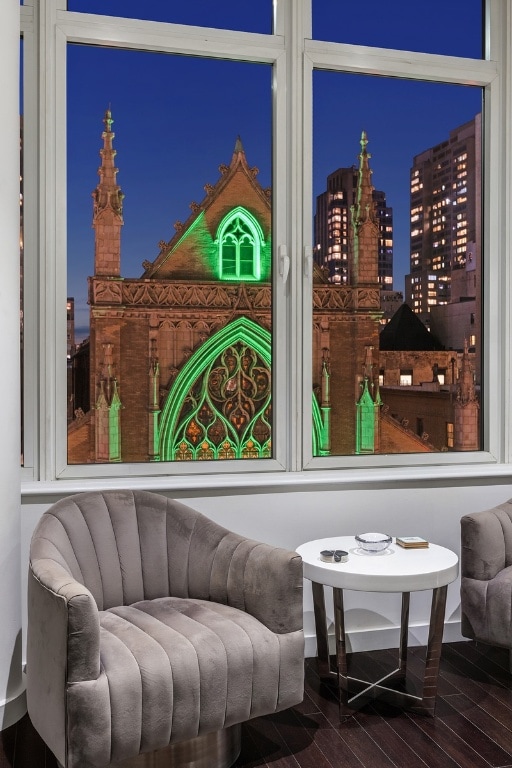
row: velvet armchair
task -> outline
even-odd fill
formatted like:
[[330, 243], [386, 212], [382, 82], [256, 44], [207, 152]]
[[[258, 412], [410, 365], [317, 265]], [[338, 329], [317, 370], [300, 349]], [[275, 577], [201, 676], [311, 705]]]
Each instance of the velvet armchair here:
[[491, 645], [512, 649], [512, 499], [494, 508], [461, 517], [461, 631], [464, 636]]
[[[29, 715], [36, 729], [64, 768], [103, 768], [110, 766], [161, 765], [153, 755], [165, 754], [165, 764], [225, 768], [235, 761], [240, 748], [240, 724], [252, 718], [284, 709], [302, 701], [304, 660], [302, 585], [302, 562], [297, 553], [255, 541], [229, 531], [184, 504], [155, 493], [131, 491], [77, 493], [58, 502], [42, 515], [31, 540], [28, 591], [27, 693]], [[152, 754], [152, 762], [142, 762], [142, 755]]]

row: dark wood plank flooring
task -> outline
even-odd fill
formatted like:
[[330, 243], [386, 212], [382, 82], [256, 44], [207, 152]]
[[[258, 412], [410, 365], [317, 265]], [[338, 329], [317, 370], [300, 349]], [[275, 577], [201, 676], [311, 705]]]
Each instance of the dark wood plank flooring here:
[[[368, 704], [345, 722], [340, 723], [337, 700], [332, 686], [319, 678], [314, 659], [306, 660], [305, 698], [301, 705], [275, 715], [259, 718], [244, 725], [242, 732], [242, 751], [235, 768], [255, 768], [262, 765], [271, 768], [426, 768], [512, 768], [512, 677], [509, 671], [507, 651], [466, 642], [443, 644], [436, 717], [432, 718], [392, 707], [378, 700]], [[0, 733], [0, 768], [56, 768], [56, 761], [32, 727], [26, 715], [20, 722]], [[352, 654], [350, 673], [374, 677], [394, 667], [397, 655], [395, 650]], [[411, 648], [408, 665], [410, 682], [418, 684], [423, 672], [424, 648]]]

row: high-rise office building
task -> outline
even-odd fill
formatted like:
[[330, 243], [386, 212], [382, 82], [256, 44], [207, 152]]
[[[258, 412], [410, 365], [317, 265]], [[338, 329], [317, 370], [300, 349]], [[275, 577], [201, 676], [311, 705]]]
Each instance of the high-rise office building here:
[[[317, 196], [315, 218], [315, 246], [314, 257], [317, 264], [324, 269], [330, 282], [336, 284], [348, 284], [351, 278], [349, 272], [351, 242], [350, 242], [351, 208], [356, 202], [359, 169], [355, 166], [339, 168], [327, 177], [327, 190]], [[372, 196], [379, 228], [378, 245], [378, 275], [380, 287], [390, 292], [393, 288], [393, 211], [386, 203], [386, 196], [384, 192], [372, 189]]]
[[[478, 291], [480, 249], [481, 119], [479, 113], [474, 119], [452, 130], [446, 140], [414, 157], [410, 175], [410, 271], [405, 280], [405, 300], [422, 320], [430, 327], [430, 313], [433, 308], [460, 300], [456, 286], [463, 277], [465, 298], [476, 298]], [[465, 272], [473, 278], [470, 288]]]

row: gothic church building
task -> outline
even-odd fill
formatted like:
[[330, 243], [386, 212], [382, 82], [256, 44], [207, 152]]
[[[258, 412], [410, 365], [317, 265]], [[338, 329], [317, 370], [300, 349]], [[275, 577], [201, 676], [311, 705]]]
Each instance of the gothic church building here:
[[[191, 204], [192, 213], [185, 223], [176, 222], [172, 239], [160, 241], [157, 259], [143, 262], [144, 271], [139, 279], [122, 277], [121, 234], [123, 223], [123, 194], [117, 182], [112, 114], [105, 112], [99, 183], [93, 193], [95, 242], [94, 275], [89, 278], [90, 329], [89, 352], [89, 405], [68, 425], [68, 463], [148, 462], [272, 457], [272, 273], [271, 193], [257, 182], [258, 170], [249, 166], [242, 143], [237, 139], [230, 163], [219, 167], [220, 177], [215, 185], [206, 184], [203, 202]], [[382, 419], [378, 379], [380, 300], [378, 276], [378, 226], [373, 199], [366, 134], [362, 133], [357, 194], [352, 210], [349, 280], [345, 286], [332, 285], [315, 265], [313, 293], [313, 455], [345, 455], [381, 452], [390, 429], [405, 451], [434, 450], [411, 439], [398, 423]]]

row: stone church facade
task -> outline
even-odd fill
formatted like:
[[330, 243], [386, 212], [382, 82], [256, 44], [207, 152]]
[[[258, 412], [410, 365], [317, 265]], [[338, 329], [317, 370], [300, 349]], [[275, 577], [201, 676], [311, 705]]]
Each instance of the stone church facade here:
[[[242, 143], [237, 139], [230, 163], [219, 167], [220, 177], [215, 185], [206, 184], [203, 202], [191, 204], [192, 213], [185, 223], [176, 222], [174, 236], [159, 243], [160, 253], [154, 261], [143, 261], [144, 272], [139, 279], [121, 276], [121, 231], [123, 224], [123, 194], [117, 182], [111, 112], [105, 112], [98, 185], [93, 193], [95, 242], [94, 275], [89, 278], [90, 333], [88, 358], [90, 403], [68, 427], [68, 463], [147, 462], [272, 457], [272, 270], [271, 193], [257, 182], [258, 169], [249, 167]], [[380, 452], [381, 404], [378, 382], [379, 321], [381, 317], [377, 254], [378, 225], [373, 201], [367, 137], [362, 133], [357, 200], [352, 209], [350, 279], [347, 285], [335, 286], [315, 267], [313, 293], [313, 454], [345, 455]], [[394, 427], [404, 451], [433, 450], [432, 446], [410, 439], [398, 422]]]

